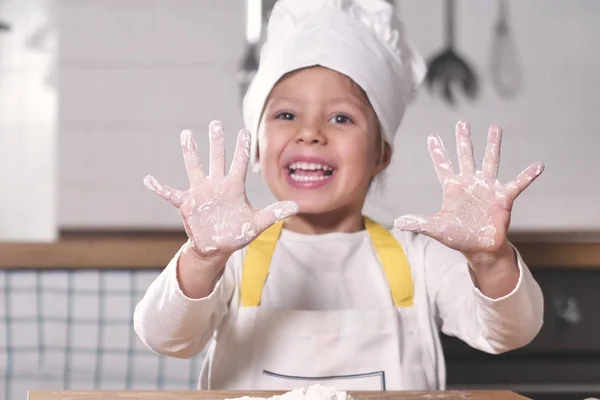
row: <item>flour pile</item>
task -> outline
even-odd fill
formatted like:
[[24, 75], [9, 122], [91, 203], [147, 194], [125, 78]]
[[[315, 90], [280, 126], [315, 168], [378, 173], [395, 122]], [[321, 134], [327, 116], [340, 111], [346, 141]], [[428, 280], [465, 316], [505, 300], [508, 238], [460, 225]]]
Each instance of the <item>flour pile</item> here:
[[[280, 395], [273, 396], [267, 399], [263, 398], [246, 396], [234, 399], [237, 400], [356, 400], [346, 392], [337, 390], [333, 387], [325, 386], [318, 384], [303, 388], [299, 388]], [[225, 399], [228, 400], [235, 400], [233, 399]]]

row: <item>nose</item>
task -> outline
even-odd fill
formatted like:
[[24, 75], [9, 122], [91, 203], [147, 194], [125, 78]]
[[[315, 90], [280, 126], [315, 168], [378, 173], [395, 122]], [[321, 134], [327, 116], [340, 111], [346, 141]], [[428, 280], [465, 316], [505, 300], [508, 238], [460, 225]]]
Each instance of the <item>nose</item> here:
[[326, 144], [327, 140], [320, 126], [316, 124], [308, 124], [301, 127], [296, 136], [295, 140], [297, 144], [303, 143], [304, 144]]

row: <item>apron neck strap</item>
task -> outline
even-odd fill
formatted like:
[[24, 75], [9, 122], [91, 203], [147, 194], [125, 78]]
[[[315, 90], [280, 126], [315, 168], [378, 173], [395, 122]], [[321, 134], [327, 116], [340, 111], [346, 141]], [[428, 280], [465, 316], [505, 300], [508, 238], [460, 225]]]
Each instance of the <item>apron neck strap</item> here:
[[[369, 234], [374, 248], [385, 274], [395, 307], [408, 307], [413, 305], [414, 290], [411, 269], [403, 249], [394, 236], [384, 227], [365, 216], [365, 227]], [[240, 293], [242, 307], [255, 307], [259, 305], [273, 255], [283, 227], [283, 221], [279, 221], [264, 231], [248, 245], [243, 266]]]

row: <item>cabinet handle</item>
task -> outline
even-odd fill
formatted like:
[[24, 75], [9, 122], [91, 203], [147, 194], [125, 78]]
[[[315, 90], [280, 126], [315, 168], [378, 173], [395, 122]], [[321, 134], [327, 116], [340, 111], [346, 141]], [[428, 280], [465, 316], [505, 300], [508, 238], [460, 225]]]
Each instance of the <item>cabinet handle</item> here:
[[581, 315], [581, 311], [576, 298], [574, 297], [569, 297], [565, 299], [559, 299], [555, 304], [558, 320], [563, 324], [571, 326], [577, 325], [580, 321], [582, 317]]

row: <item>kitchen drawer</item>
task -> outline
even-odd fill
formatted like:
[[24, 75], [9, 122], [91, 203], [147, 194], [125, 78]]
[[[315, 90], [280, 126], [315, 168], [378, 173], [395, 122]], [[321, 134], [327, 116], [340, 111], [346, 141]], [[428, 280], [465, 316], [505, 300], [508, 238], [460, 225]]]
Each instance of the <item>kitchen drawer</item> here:
[[497, 387], [501, 385], [516, 385], [520, 386], [529, 385], [539, 386], [557, 384], [575, 386], [595, 385], [600, 394], [600, 358], [584, 357], [568, 357], [551, 359], [542, 357], [506, 357], [501, 355], [492, 360], [487, 359], [471, 360], [450, 360], [446, 363], [448, 384], [457, 385], [489, 385]]
[[523, 348], [499, 355], [492, 355], [473, 349], [458, 339], [441, 335], [446, 361], [448, 388], [510, 390], [536, 400], [579, 400], [592, 397], [600, 398], [600, 269], [580, 270], [565, 268], [561, 269], [533, 269], [533, 274], [543, 290], [545, 302], [544, 325], [538, 336], [528, 345]]
[[600, 398], [600, 357], [595, 360], [566, 357], [550, 359], [546, 359], [542, 357], [532, 357], [519, 359], [506, 357], [502, 355], [493, 360], [465, 361], [447, 360], [447, 389], [484, 390], [510, 390], [532, 399], [539, 400], [579, 400], [595, 397]]
[[[538, 353], [551, 354], [561, 354], [596, 353], [600, 358], [600, 269], [574, 270], [576, 269], [543, 269], [533, 270], [534, 275], [542, 289], [545, 303], [544, 320], [544, 326], [534, 341], [525, 347], [514, 352], [521, 354]], [[460, 341], [451, 338], [443, 337], [444, 351], [448, 357], [457, 357], [473, 355], [477, 352]]]

